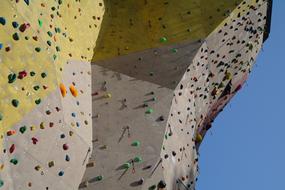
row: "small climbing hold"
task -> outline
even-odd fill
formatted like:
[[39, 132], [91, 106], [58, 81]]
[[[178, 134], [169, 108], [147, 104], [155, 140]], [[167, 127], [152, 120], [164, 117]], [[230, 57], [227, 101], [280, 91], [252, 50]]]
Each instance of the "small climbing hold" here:
[[12, 36], [15, 41], [18, 41], [19, 39], [19, 34], [18, 33], [14, 33], [13, 36]]
[[174, 53], [177, 53], [179, 51], [175, 48], [173, 48], [170, 50]]
[[101, 175], [97, 176], [95, 178], [96, 181], [101, 181], [103, 178], [103, 176]]
[[136, 156], [133, 160], [133, 161], [138, 163], [141, 162], [142, 162], [142, 158], [140, 156]]
[[65, 138], [65, 134], [61, 134], [60, 137], [60, 138], [64, 139], [62, 138]]
[[60, 171], [58, 174], [59, 176], [63, 176], [64, 175], [64, 171]]
[[148, 114], [149, 114], [153, 113], [153, 109], [152, 108], [148, 108], [150, 109], [147, 109], [145, 113]]
[[27, 76], [27, 73], [24, 69], [24, 71], [20, 71], [18, 75], [18, 79], [22, 79]]
[[14, 107], [18, 107], [19, 103], [20, 102], [16, 99], [13, 99], [12, 102], [11, 102]]
[[19, 164], [18, 163], [18, 160], [16, 158], [12, 158], [10, 161], [10, 163], [14, 164], [15, 165]]
[[71, 94], [75, 97], [79, 96], [78, 95], [78, 92], [76, 88], [72, 85], [69, 87]]
[[41, 50], [41, 48], [40, 47], [36, 47], [35, 50], [36, 52], [40, 52]]
[[60, 51], [60, 47], [58, 46], [56, 46], [56, 51], [59, 52]]
[[164, 121], [164, 119], [165, 121], [164, 116], [160, 116], [159, 119], [159, 121]]
[[36, 130], [36, 127], [34, 126], [30, 126], [30, 130], [32, 131]]
[[0, 17], [0, 23], [3, 25], [7, 24], [6, 23], [6, 19], [4, 17]]
[[40, 129], [45, 129], [45, 127], [44, 122], [41, 122], [40, 125]]
[[138, 181], [138, 185], [142, 185], [144, 182], [144, 178], [142, 178]]
[[0, 114], [0, 121], [4, 120], [3, 119], [3, 116], [1, 112]]
[[12, 24], [13, 28], [18, 28], [19, 24], [15, 21], [13, 21]]
[[13, 83], [16, 79], [16, 74], [14, 73], [12, 73], [8, 75], [8, 83]]
[[69, 148], [68, 144], [63, 144], [63, 150], [68, 150]]
[[47, 43], [50, 47], [52, 43], [51, 42], [51, 41], [48, 40]]
[[31, 138], [33, 144], [36, 145], [38, 141], [38, 139], [34, 137]]
[[35, 99], [35, 104], [37, 104], [37, 105], [41, 103], [41, 99], [40, 98], [36, 100]]
[[12, 144], [9, 149], [9, 153], [12, 154], [14, 152], [15, 148], [15, 144]]
[[26, 126], [21, 126], [23, 127], [20, 127], [19, 131], [23, 134], [26, 130], [27, 129]]
[[42, 168], [40, 167], [42, 166], [38, 165], [36, 167], [35, 165], [35, 170], [38, 171]]
[[38, 23], [41, 28], [43, 24], [42, 20], [38, 19]]
[[167, 38], [165, 37], [161, 37], [160, 40], [161, 43], [163, 43], [167, 42]]
[[60, 85], [60, 90], [63, 98], [64, 97], [65, 97], [67, 92], [66, 89], [65, 85], [62, 83]]
[[140, 146], [140, 142], [138, 141], [134, 141], [131, 145], [136, 147]]
[[28, 23], [23, 23], [25, 24], [21, 24], [19, 28], [20, 31], [23, 32], [30, 27], [30, 24]]
[[43, 78], [47, 77], [47, 75], [44, 71], [42, 74], [41, 72], [41, 77]]
[[155, 190], [156, 189], [156, 185], [153, 185], [149, 187], [148, 190]]
[[201, 134], [197, 134], [195, 141], [197, 143], [201, 143], [203, 139], [202, 135]]
[[67, 155], [66, 154], [65, 159], [68, 163], [70, 160], [70, 159], [69, 155]]
[[0, 180], [0, 187], [3, 187], [4, 185], [4, 181], [2, 180]]
[[111, 93], [108, 93], [103, 96], [106, 98], [111, 98], [112, 97]]
[[54, 166], [54, 161], [50, 161], [48, 164], [48, 165], [50, 168]]
[[48, 31], [47, 33], [49, 36], [50, 37], [54, 36], [53, 35], [51, 31]]
[[0, 45], [0, 51], [3, 47], [3, 44], [1, 42]]
[[123, 169], [128, 169], [132, 166], [131, 165], [128, 161], [126, 164], [125, 162], [122, 166]]
[[29, 0], [24, 0], [24, 1], [28, 6], [30, 2], [29, 1]]
[[40, 87], [37, 85], [32, 88], [36, 91], [39, 90]]
[[36, 73], [33, 71], [31, 71], [30, 74], [30, 76], [35, 76]]
[[161, 180], [158, 184], [158, 186], [157, 184], [158, 189], [162, 189], [166, 188], [166, 184], [164, 180]]

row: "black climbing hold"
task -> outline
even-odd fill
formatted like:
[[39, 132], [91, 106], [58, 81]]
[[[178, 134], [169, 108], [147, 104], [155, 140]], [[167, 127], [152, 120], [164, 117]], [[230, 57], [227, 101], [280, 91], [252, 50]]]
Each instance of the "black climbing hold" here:
[[15, 29], [16, 28], [20, 25], [15, 21], [13, 23], [12, 21], [12, 25]]
[[30, 2], [29, 1], [29, 0], [24, 0], [24, 1], [28, 6]]
[[6, 23], [6, 19], [4, 17], [0, 17], [0, 23], [3, 25], [7, 24]]
[[157, 187], [159, 188], [163, 188], [161, 189], [166, 188], [166, 184], [165, 181], [161, 180], [158, 184]]
[[19, 37], [18, 33], [14, 33], [13, 35], [13, 39], [16, 41], [20, 40], [19, 39]]

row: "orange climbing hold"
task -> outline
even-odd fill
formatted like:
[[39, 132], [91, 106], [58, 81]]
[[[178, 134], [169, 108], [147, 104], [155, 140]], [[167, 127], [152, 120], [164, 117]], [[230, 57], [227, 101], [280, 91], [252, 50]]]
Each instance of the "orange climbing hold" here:
[[7, 136], [11, 136], [17, 133], [16, 132], [15, 130], [11, 130], [7, 132]]
[[67, 92], [66, 89], [65, 85], [61, 83], [60, 86], [60, 90], [63, 98], [64, 97], [65, 97]]
[[78, 92], [76, 88], [72, 85], [69, 87], [71, 94], [75, 97], [79, 96], [78, 95]]

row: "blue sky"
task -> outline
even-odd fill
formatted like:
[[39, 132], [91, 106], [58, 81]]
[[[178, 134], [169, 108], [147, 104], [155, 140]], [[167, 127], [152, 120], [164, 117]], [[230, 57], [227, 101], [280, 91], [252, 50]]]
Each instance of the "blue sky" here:
[[247, 83], [241, 91], [233, 98], [231, 102], [215, 121], [211, 131], [209, 131], [200, 148], [200, 174], [197, 187], [197, 190], [285, 190], [285, 120], [285, 84], [285, 12], [285, 0], [275, 0], [273, 3], [273, 10], [271, 32], [269, 39], [265, 43], [263, 49], [260, 53], [255, 66]]

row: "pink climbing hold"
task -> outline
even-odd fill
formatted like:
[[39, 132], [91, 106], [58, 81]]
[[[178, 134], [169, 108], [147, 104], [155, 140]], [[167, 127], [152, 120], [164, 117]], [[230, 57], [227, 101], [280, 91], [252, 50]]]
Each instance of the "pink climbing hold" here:
[[64, 150], [68, 150], [69, 148], [70, 147], [66, 144], [63, 144], [63, 148]]
[[35, 144], [38, 142], [38, 139], [34, 137], [31, 138], [33, 139], [31, 139], [34, 145]]
[[23, 32], [30, 27], [30, 24], [29, 23], [26, 23], [22, 24], [19, 28], [20, 31]]
[[10, 148], [9, 149], [10, 154], [12, 154], [14, 152], [15, 148], [15, 144], [12, 144]]

